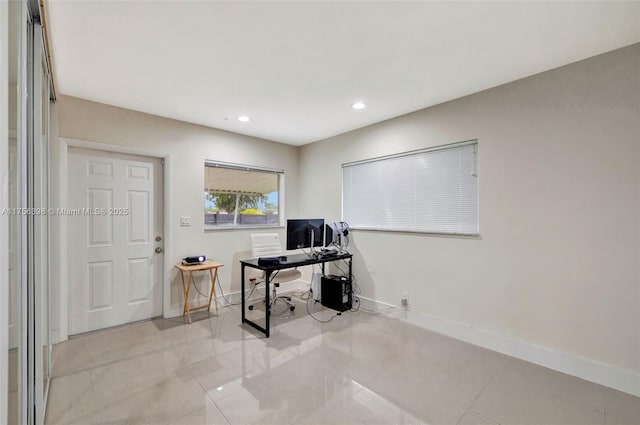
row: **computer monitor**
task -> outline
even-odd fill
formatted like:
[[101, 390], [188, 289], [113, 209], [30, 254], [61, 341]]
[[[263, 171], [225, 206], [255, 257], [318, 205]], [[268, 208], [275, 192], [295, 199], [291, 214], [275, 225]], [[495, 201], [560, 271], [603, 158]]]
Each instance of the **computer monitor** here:
[[[286, 250], [293, 250], [303, 248], [319, 247], [323, 246], [324, 228], [324, 219], [289, 219], [287, 222], [287, 239]], [[313, 241], [310, 239], [313, 233]]]
[[330, 247], [328, 246], [336, 245], [338, 241], [337, 235], [338, 234], [334, 232], [333, 226], [329, 224], [325, 224], [325, 247]]
[[345, 222], [335, 222], [330, 224], [326, 224], [325, 229], [325, 247], [333, 246], [341, 250], [345, 250], [348, 245], [349, 241], [348, 234], [349, 236], [349, 225]]

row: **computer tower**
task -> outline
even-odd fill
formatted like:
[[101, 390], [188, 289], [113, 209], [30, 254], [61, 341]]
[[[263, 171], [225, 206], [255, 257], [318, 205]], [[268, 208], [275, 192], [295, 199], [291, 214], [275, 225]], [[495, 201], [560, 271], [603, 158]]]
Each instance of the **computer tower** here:
[[349, 278], [342, 276], [331, 276], [322, 276], [321, 283], [321, 302], [323, 306], [342, 312], [352, 308], [352, 283]]

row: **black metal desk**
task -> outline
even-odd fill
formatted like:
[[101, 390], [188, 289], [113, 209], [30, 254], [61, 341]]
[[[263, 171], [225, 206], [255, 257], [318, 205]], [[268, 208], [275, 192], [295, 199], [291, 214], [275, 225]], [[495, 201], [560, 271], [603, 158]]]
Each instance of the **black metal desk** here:
[[[306, 254], [287, 255], [287, 260], [274, 265], [259, 265], [257, 258], [240, 261], [241, 265], [241, 286], [242, 308], [242, 323], [246, 323], [258, 330], [264, 333], [267, 338], [270, 336], [270, 327], [269, 300], [270, 292], [269, 287], [271, 274], [276, 271], [280, 270], [317, 264], [321, 264], [323, 275], [325, 263], [341, 260], [348, 260], [349, 276], [352, 276], [352, 254], [347, 253], [337, 255], [312, 257]], [[265, 272], [265, 328], [246, 318], [245, 309], [246, 300], [245, 299], [245, 267], [257, 269]]]

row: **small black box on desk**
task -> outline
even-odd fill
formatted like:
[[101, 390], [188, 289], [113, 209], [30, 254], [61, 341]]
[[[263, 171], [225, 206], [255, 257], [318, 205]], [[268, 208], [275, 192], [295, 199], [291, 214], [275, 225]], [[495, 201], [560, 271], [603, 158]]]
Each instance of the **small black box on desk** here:
[[352, 281], [348, 277], [330, 275], [321, 277], [321, 305], [341, 312], [352, 309]]

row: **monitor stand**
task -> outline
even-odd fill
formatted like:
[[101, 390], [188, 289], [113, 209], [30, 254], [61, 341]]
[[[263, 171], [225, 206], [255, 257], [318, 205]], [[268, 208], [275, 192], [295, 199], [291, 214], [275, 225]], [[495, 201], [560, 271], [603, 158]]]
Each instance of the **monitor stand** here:
[[310, 245], [310, 250], [309, 257], [312, 258], [316, 258], [318, 257], [318, 253], [315, 252], [314, 247], [314, 230], [311, 230], [310, 232], [311, 236]]

